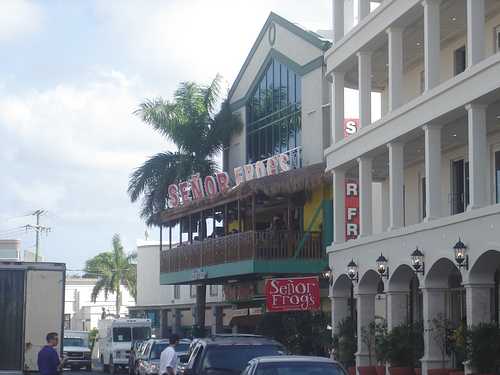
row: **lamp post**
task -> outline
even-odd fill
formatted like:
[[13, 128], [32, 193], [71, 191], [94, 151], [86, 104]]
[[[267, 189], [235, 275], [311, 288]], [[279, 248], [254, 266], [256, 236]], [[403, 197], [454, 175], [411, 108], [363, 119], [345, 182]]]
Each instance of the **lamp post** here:
[[455, 260], [459, 268], [465, 268], [467, 271], [469, 267], [469, 258], [467, 252], [467, 246], [462, 242], [460, 237], [458, 241], [453, 247], [455, 259]]
[[411, 254], [411, 262], [413, 267], [415, 271], [415, 273], [421, 273], [423, 276], [425, 273], [425, 269], [424, 254], [420, 251], [418, 247], [416, 247], [416, 248]]
[[389, 272], [388, 261], [386, 257], [381, 253], [379, 257], [378, 257], [376, 261], [377, 267], [377, 271], [380, 275], [381, 277], [385, 277], [387, 280], [389, 277]]

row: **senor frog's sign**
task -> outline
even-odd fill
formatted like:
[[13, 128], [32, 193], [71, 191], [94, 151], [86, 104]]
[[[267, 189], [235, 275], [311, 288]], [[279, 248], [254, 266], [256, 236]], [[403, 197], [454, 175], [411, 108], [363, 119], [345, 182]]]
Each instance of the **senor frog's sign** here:
[[318, 277], [305, 277], [301, 278], [290, 278], [270, 279], [266, 280], [265, 288], [267, 312], [273, 312], [298, 311], [317, 310], [320, 308], [320, 291]]

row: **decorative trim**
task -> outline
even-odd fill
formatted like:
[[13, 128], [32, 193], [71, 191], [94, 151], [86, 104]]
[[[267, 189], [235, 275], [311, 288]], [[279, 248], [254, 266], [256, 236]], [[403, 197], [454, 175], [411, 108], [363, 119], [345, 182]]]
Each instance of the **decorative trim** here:
[[305, 40], [321, 50], [325, 51], [329, 49], [331, 45], [330, 42], [320, 38], [320, 36], [312, 32], [303, 29], [275, 13], [271, 12], [260, 32], [247, 57], [234, 82], [229, 91], [228, 96], [229, 102], [233, 94], [256, 51], [266, 33], [267, 28], [272, 24], [278, 24], [289, 31]]
[[298, 64], [285, 55], [272, 47], [265, 59], [256, 75], [256, 76], [246, 93], [245, 96], [238, 100], [231, 103], [230, 107], [233, 112], [244, 106], [249, 99], [255, 88], [258, 85], [260, 77], [264, 74], [271, 60], [274, 59], [286, 65], [296, 73], [301, 76], [303, 76], [312, 71], [322, 66], [324, 62], [323, 56], [320, 56], [303, 65]]

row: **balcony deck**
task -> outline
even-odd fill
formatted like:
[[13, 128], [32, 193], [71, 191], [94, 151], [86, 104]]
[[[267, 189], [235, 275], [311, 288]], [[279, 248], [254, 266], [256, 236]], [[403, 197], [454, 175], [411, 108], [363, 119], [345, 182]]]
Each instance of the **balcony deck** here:
[[310, 232], [302, 242], [303, 234], [286, 231], [275, 232], [267, 231], [248, 231], [179, 246], [162, 252], [160, 268], [162, 284], [190, 283], [208, 279], [212, 280], [251, 274], [289, 274], [293, 273], [306, 274], [318, 274], [327, 263], [320, 232]]

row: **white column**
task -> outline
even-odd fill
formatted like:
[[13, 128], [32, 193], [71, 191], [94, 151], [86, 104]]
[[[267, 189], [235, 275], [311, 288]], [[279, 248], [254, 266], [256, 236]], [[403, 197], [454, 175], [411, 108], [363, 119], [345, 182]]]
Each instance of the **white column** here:
[[332, 79], [332, 89], [331, 122], [331, 126], [332, 144], [338, 142], [344, 138], [344, 96], [345, 76], [345, 72], [337, 72], [333, 71], [331, 75]]
[[[356, 294], [357, 310], [357, 347], [358, 349], [356, 353], [356, 367], [369, 365], [369, 353], [368, 348], [363, 341], [362, 336], [362, 328], [368, 329], [370, 323], [374, 321], [375, 315], [375, 294], [360, 294]], [[374, 355], [372, 352], [372, 359]]]
[[362, 22], [363, 19], [370, 14], [370, 0], [359, 0], [358, 7], [358, 23]]
[[484, 322], [486, 323], [491, 322], [491, 291], [495, 286], [492, 284], [465, 284], [466, 298], [466, 313], [468, 326], [472, 326]]
[[372, 158], [368, 157], [358, 158], [359, 178], [359, 193], [360, 215], [360, 237], [371, 235], [373, 231], [372, 222]]
[[470, 67], [481, 61], [484, 57], [485, 51], [485, 0], [467, 0], [467, 66]]
[[338, 333], [338, 324], [348, 317], [349, 317], [350, 313], [349, 306], [349, 297], [331, 297], [331, 307], [332, 329], [332, 334]]
[[403, 71], [403, 28], [391, 27], [387, 30], [388, 38], [388, 60], [389, 64], [388, 75], [388, 84], [389, 88], [388, 92], [389, 100], [389, 111], [397, 109], [402, 103], [402, 93]]
[[344, 0], [332, 0], [332, 8], [333, 36], [333, 42], [335, 43], [339, 41], [344, 35]]
[[442, 208], [441, 198], [441, 126], [437, 125], [426, 125], [423, 127], [425, 135], [425, 160], [426, 192], [426, 216], [425, 221], [429, 221], [441, 217], [441, 206]]
[[470, 202], [467, 210], [483, 207], [488, 204], [487, 189], [487, 174], [489, 169], [486, 118], [486, 105], [472, 103], [467, 105], [466, 109], [468, 113], [468, 143], [469, 165], [469, 190]]
[[345, 242], [345, 231], [346, 227], [345, 218], [345, 171], [341, 169], [335, 169], [333, 172], [333, 207], [334, 212], [333, 223], [334, 243], [341, 243]]
[[407, 312], [409, 303], [408, 304], [409, 295], [409, 291], [386, 291], [387, 303], [387, 326], [389, 330], [402, 324], [406, 323], [408, 316]]
[[358, 59], [358, 78], [359, 100], [360, 126], [364, 127], [371, 124], [371, 77], [372, 73], [371, 60], [371, 52], [367, 51], [361, 51], [357, 53]]
[[404, 175], [403, 155], [404, 145], [398, 142], [393, 142], [388, 144], [389, 154], [389, 200], [390, 208], [389, 217], [390, 225], [389, 230], [393, 230], [402, 227], [404, 222], [403, 211], [403, 197]]
[[[436, 318], [441, 314], [446, 314], [446, 290], [441, 288], [422, 288], [423, 306], [424, 338], [424, 356], [421, 360], [422, 364], [422, 374], [427, 374], [427, 369], [438, 368], [442, 368], [442, 359], [440, 350], [437, 341], [434, 336], [434, 332], [432, 324], [432, 320]], [[445, 368], [449, 367], [446, 363]]]
[[438, 85], [440, 81], [440, 6], [441, 0], [423, 0], [424, 12], [424, 43], [425, 49], [424, 53], [425, 67], [425, 87], [427, 91]]

